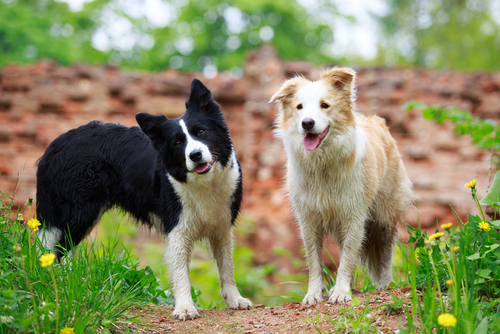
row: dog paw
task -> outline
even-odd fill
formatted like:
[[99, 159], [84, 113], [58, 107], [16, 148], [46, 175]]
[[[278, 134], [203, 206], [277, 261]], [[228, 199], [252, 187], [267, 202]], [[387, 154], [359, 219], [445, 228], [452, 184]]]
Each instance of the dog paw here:
[[252, 309], [252, 303], [249, 299], [239, 296], [231, 300], [226, 300], [227, 304], [228, 304], [228, 308], [233, 309], [245, 310], [249, 310]]
[[322, 292], [319, 292], [315, 293], [307, 293], [302, 303], [305, 305], [315, 305], [323, 302], [323, 294]]
[[172, 314], [174, 317], [182, 321], [189, 320], [193, 320], [200, 317], [200, 316], [194, 305], [186, 305], [188, 306], [183, 306], [175, 307], [174, 311]]
[[352, 296], [350, 292], [346, 292], [338, 291], [340, 292], [335, 291], [331, 291], [329, 294], [329, 296], [328, 303], [333, 304], [338, 303], [340, 304], [348, 302], [352, 300]]

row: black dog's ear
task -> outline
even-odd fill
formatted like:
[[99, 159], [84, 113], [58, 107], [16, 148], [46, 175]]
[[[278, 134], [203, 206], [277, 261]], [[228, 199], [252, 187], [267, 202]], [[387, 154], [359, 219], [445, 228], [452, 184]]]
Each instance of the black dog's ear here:
[[213, 102], [213, 98], [210, 91], [205, 87], [201, 81], [195, 78], [191, 83], [191, 91], [190, 96], [186, 104], [186, 109], [193, 108], [197, 108], [206, 110], [208, 105]]
[[162, 129], [161, 125], [168, 119], [163, 115], [155, 116], [147, 113], [139, 113], [135, 115], [136, 120], [140, 127], [143, 132], [149, 137], [152, 142], [159, 139], [162, 135]]

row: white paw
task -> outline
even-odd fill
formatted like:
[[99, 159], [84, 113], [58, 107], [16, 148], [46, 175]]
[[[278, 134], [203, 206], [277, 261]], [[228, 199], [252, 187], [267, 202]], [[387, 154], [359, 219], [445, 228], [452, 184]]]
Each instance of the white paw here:
[[195, 304], [188, 305], [190, 304], [186, 305], [182, 305], [176, 306], [172, 315], [176, 318], [182, 321], [189, 320], [193, 320], [200, 317], [200, 316], [194, 305]]
[[328, 296], [329, 295], [328, 303], [332, 304], [339, 303], [344, 303], [348, 302], [352, 300], [352, 293], [349, 291], [343, 291], [340, 289], [336, 290], [335, 287], [329, 292]]
[[230, 298], [232, 299], [227, 298], [226, 301], [228, 308], [233, 309], [248, 310], [252, 309], [252, 302], [248, 299], [241, 296], [237, 296], [234, 298]]
[[304, 298], [302, 303], [305, 305], [315, 305], [323, 302], [323, 295], [322, 290], [319, 290], [319, 292], [308, 292]]

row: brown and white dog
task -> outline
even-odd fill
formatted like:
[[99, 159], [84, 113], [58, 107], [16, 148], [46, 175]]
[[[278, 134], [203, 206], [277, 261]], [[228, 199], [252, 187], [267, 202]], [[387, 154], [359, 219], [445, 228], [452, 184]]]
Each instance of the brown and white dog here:
[[367, 117], [357, 113], [355, 105], [355, 72], [348, 68], [334, 68], [321, 73], [321, 80], [312, 82], [302, 77], [297, 77], [286, 81], [270, 100], [279, 104], [276, 135], [282, 139], [288, 159], [287, 170], [287, 185], [292, 205], [301, 228], [309, 269], [309, 286], [303, 304], [314, 304], [323, 302], [322, 239], [329, 233], [333, 234], [340, 247], [340, 261], [336, 284], [328, 293], [330, 303], [351, 301], [351, 289], [356, 261], [360, 258], [367, 267], [371, 276], [377, 283], [377, 290], [386, 286], [392, 281], [392, 260], [398, 223], [405, 221], [406, 213], [412, 205], [412, 184], [407, 175], [395, 142], [382, 118], [375, 116]]

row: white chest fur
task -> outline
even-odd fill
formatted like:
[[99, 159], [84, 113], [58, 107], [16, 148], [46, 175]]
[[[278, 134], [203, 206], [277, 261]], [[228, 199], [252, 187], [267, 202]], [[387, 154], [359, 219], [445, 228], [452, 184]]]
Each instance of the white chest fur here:
[[191, 172], [186, 183], [181, 183], [169, 176], [170, 180], [174, 186], [175, 190], [179, 197], [182, 204], [182, 211], [178, 225], [174, 229], [171, 233], [181, 233], [189, 234], [193, 240], [200, 239], [213, 233], [217, 233], [221, 228], [226, 229], [230, 228], [231, 222], [231, 212], [232, 196], [236, 189], [238, 180], [240, 176], [238, 165], [234, 151], [226, 168], [223, 168], [219, 162], [215, 163], [211, 172], [205, 175], [199, 175]]
[[[289, 157], [288, 166], [288, 185], [292, 202], [297, 213], [315, 217], [314, 221], [329, 225], [336, 225], [348, 219], [352, 215], [364, 210], [366, 206], [364, 193], [362, 161], [364, 156], [365, 146], [365, 134], [361, 128], [355, 126], [350, 133], [335, 138], [335, 142], [324, 143], [330, 146], [321, 152], [309, 152], [294, 143], [288, 144], [287, 151]], [[350, 156], [356, 150], [354, 161], [346, 163], [346, 157]]]

